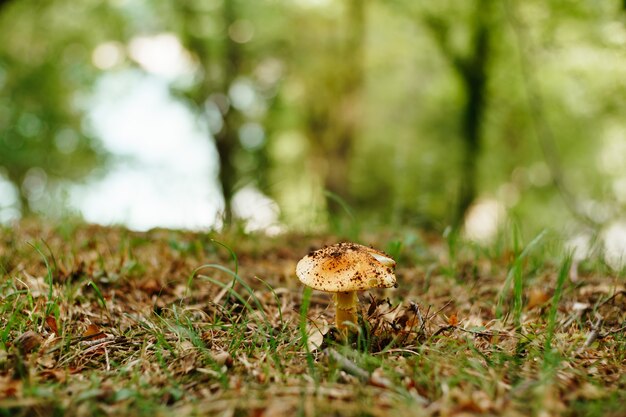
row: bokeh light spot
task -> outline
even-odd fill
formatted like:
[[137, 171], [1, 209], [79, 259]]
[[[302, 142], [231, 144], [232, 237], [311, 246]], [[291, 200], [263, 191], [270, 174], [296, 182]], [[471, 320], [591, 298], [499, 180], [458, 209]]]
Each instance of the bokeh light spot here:
[[99, 45], [93, 50], [91, 58], [94, 66], [99, 69], [104, 70], [108, 70], [120, 65], [123, 61], [125, 55], [123, 45], [118, 42], [106, 42]]
[[242, 44], [246, 43], [251, 41], [254, 35], [254, 25], [248, 20], [243, 19], [236, 21], [229, 26], [228, 31], [229, 36], [234, 42]]

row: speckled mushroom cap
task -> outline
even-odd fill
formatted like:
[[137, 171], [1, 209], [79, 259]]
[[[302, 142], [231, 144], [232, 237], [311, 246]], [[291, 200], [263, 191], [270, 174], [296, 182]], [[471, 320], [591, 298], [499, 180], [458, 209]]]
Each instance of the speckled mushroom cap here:
[[299, 261], [296, 267], [296, 274], [302, 283], [317, 290], [329, 292], [345, 292], [366, 290], [372, 288], [388, 288], [396, 286], [396, 279], [394, 271], [396, 262], [383, 252], [361, 245], [353, 243], [341, 243], [328, 246], [310, 253]]

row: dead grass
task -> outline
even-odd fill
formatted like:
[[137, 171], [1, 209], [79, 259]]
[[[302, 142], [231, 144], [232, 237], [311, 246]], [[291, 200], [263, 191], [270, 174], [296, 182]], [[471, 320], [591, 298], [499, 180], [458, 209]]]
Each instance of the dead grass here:
[[[411, 232], [377, 234], [359, 239], [398, 256], [399, 289], [361, 295], [362, 318], [360, 333], [347, 343], [340, 342], [332, 328], [333, 312], [327, 294], [304, 291], [293, 273], [297, 260], [313, 248], [342, 240], [333, 236], [281, 236], [273, 238], [240, 234], [197, 234], [160, 230], [136, 234], [120, 228], [26, 223], [0, 231], [0, 415], [94, 415], [353, 416], [548, 415], [626, 415], [626, 295], [623, 278], [597, 261], [585, 261], [570, 270], [559, 244], [547, 238], [524, 254], [503, 244], [486, 249]], [[562, 271], [562, 287], [556, 284]]]

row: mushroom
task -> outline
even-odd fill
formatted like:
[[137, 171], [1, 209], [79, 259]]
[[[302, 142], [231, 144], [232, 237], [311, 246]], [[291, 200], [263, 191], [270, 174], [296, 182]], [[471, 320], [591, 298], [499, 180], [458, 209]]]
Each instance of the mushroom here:
[[359, 244], [351, 243], [339, 243], [311, 252], [299, 261], [296, 267], [296, 274], [303, 284], [317, 290], [335, 293], [336, 325], [339, 330], [347, 330], [346, 322], [357, 324], [357, 304], [358, 300], [356, 292], [375, 288], [384, 288], [397, 287], [396, 278], [394, 272], [396, 262], [385, 253]]

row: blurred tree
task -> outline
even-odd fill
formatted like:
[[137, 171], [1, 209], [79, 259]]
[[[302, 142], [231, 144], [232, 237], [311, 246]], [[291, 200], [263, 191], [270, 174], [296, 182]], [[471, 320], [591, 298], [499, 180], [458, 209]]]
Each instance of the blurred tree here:
[[[222, 103], [221, 108], [224, 116], [223, 127], [215, 135], [215, 140], [220, 162], [220, 181], [222, 185], [224, 200], [224, 223], [228, 225], [232, 222], [232, 199], [235, 193], [235, 187], [237, 176], [234, 160], [234, 153], [239, 146], [238, 129], [240, 124], [236, 110], [230, 101], [228, 104]], [[242, 51], [239, 44], [234, 39], [230, 32], [237, 29], [233, 26], [237, 21], [238, 15], [237, 2], [232, 0], [222, 2], [223, 35], [222, 40], [222, 79], [218, 86], [223, 97], [227, 97], [236, 78], [241, 74], [242, 60]], [[220, 107], [219, 103], [215, 104]]]
[[[169, 31], [178, 37], [191, 54], [196, 73], [171, 82], [172, 89], [207, 123], [218, 152], [225, 207], [224, 220], [229, 223], [233, 215], [230, 202], [238, 189], [250, 183], [276, 199], [288, 224], [323, 224], [340, 209], [339, 199], [347, 201], [357, 213], [399, 222], [442, 227], [452, 218], [458, 227], [477, 196], [488, 198], [531, 212], [547, 208], [559, 214], [563, 203], [554, 203], [560, 175], [532, 137], [548, 138], [562, 163], [559, 168], [573, 194], [586, 193], [574, 203], [591, 212], [604, 192], [625, 205], [626, 174], [611, 158], [621, 149], [624, 85], [622, 50], [625, 44], [622, 2], [583, 2], [564, 0], [514, 2], [508, 20], [502, 17], [503, 3], [492, 0], [417, 2], [409, 0], [377, 1], [183, 0], [176, 2], [101, 2], [96, 0], [47, 2], [0, 0], [0, 166], [0, 173], [20, 189], [23, 208], [29, 210], [43, 184], [79, 178], [102, 161], [102, 154], [82, 120], [86, 94], [98, 74], [89, 62], [95, 47], [104, 40], [125, 39], [140, 34]], [[124, 55], [124, 43], [113, 48]], [[530, 82], [524, 83], [524, 61]]]
[[[104, 37], [115, 32], [119, 16], [106, 6], [94, 1], [86, 1], [78, 5], [70, 1], [47, 3], [33, 1], [5, 2], [0, 3], [0, 96], [0, 167], [3, 167], [7, 178], [19, 191], [22, 214], [28, 214], [34, 209], [33, 204], [45, 196], [45, 191], [56, 182], [80, 179], [106, 159], [96, 139], [84, 132], [82, 121], [83, 108], [80, 103], [81, 94], [87, 91], [98, 73], [90, 61], [92, 48]], [[105, 20], [113, 26], [88, 24]]]
[[424, 22], [430, 30], [442, 53], [456, 73], [461, 83], [465, 98], [462, 105], [462, 128], [463, 148], [458, 195], [452, 223], [457, 227], [461, 225], [467, 211], [477, 196], [478, 162], [483, 140], [483, 133], [482, 129], [486, 112], [487, 96], [487, 90], [491, 52], [493, 16], [493, 0], [475, 0], [467, 25], [468, 46], [462, 51], [455, 49], [452, 43], [450, 26], [459, 23], [445, 19], [440, 15], [425, 13]]
[[[502, 2], [519, 60], [520, 83], [524, 91], [524, 111], [530, 116], [526, 127], [536, 140], [543, 160], [539, 164], [545, 168], [546, 185], [542, 194], [552, 197], [557, 193], [560, 197], [557, 209], [555, 204], [534, 204], [533, 212], [543, 210], [546, 216], [562, 217], [563, 211], [568, 211], [570, 216], [588, 229], [599, 229], [619, 210], [615, 201], [623, 198], [612, 180], [623, 175], [624, 170], [606, 169], [602, 157], [612, 139], [606, 132], [611, 131], [616, 117], [624, 118], [624, 95], [619, 93], [626, 85], [615, 80], [623, 79], [626, 67], [615, 60], [614, 47], [626, 44], [626, 30], [617, 31], [620, 6], [613, 2], [598, 3], [555, 0], [541, 5], [550, 12], [551, 20], [538, 19], [537, 5], [511, 0]], [[562, 213], [557, 216], [547, 212]]]
[[[327, 206], [332, 217], [342, 210], [337, 198], [350, 202], [352, 198], [350, 183], [350, 162], [353, 155], [353, 149], [362, 117], [362, 93], [364, 78], [364, 48], [366, 28], [366, 0], [344, 0], [343, 5], [343, 19], [331, 23], [341, 29], [328, 39], [321, 40], [328, 37], [319, 27], [311, 34], [316, 41], [317, 52], [327, 56], [323, 60], [316, 54], [310, 57], [319, 61], [311, 66], [316, 72], [302, 71], [309, 74], [305, 81], [306, 89], [304, 101], [305, 129], [313, 147], [318, 166], [323, 174], [323, 184], [327, 194]], [[306, 65], [311, 63], [307, 60]]]
[[[456, 201], [455, 224], [459, 226], [469, 205], [479, 193], [513, 207], [523, 200], [532, 200], [532, 204], [524, 203], [525, 218], [531, 212], [549, 207], [555, 219], [576, 218], [590, 224], [598, 223], [592, 217], [606, 217], [606, 209], [596, 200], [608, 191], [601, 183], [607, 178], [597, 174], [599, 145], [597, 134], [607, 123], [612, 126], [620, 95], [609, 93], [604, 83], [620, 88], [617, 65], [595, 65], [601, 62], [615, 62], [610, 56], [621, 36], [615, 24], [617, 4], [567, 1], [497, 2], [486, 0], [462, 3], [450, 2], [417, 5], [407, 2], [399, 2], [421, 26], [426, 27], [448, 66], [456, 76], [463, 99], [453, 103], [455, 111], [459, 104], [460, 114], [450, 113], [461, 121], [458, 134], [462, 139], [462, 156], [458, 174], [461, 181]], [[502, 6], [510, 3], [509, 9], [518, 9], [519, 19], [502, 15]], [[562, 216], [567, 208], [572, 216]], [[555, 198], [557, 190], [561, 193], [561, 199]], [[419, 125], [420, 133], [424, 133], [424, 125]]]
[[[234, 154], [238, 145], [237, 130], [239, 122], [237, 112], [232, 106], [228, 96], [229, 89], [240, 72], [242, 63], [242, 55], [240, 47], [228, 34], [228, 30], [237, 18], [237, 1], [224, 1], [217, 10], [203, 8], [200, 1], [188, 0], [175, 3], [174, 8], [179, 17], [180, 26], [177, 30], [181, 36], [184, 46], [194, 54], [200, 66], [198, 82], [181, 92], [209, 123], [214, 138], [219, 159], [219, 178], [224, 199], [223, 218], [224, 224], [229, 225], [232, 220], [232, 199], [234, 195], [237, 176], [234, 161]], [[197, 28], [204, 24], [214, 24], [218, 29], [214, 36], [208, 36]], [[218, 120], [212, 122], [211, 118]]]
[[[219, 179], [222, 187], [224, 200], [223, 219], [225, 224], [230, 224], [233, 217], [232, 200], [238, 188], [249, 182], [258, 184], [263, 181], [266, 162], [264, 150], [264, 134], [260, 125], [248, 122], [256, 122], [264, 117], [254, 107], [259, 103], [243, 102], [249, 100], [241, 96], [252, 97], [252, 101], [265, 100], [256, 92], [258, 85], [252, 77], [261, 57], [268, 52], [261, 43], [255, 43], [256, 48], [245, 49], [245, 45], [251, 42], [261, 24], [255, 26], [252, 18], [260, 5], [238, 0], [225, 1], [216, 7], [209, 7], [201, 1], [189, 0], [175, 3], [174, 7], [179, 19], [177, 31], [181, 36], [183, 43], [195, 56], [200, 66], [198, 82], [180, 92], [207, 121], [218, 152], [219, 162]], [[200, 28], [210, 25], [216, 29], [210, 35]], [[266, 18], [271, 6], [264, 5]], [[246, 134], [254, 136], [251, 140]]]

